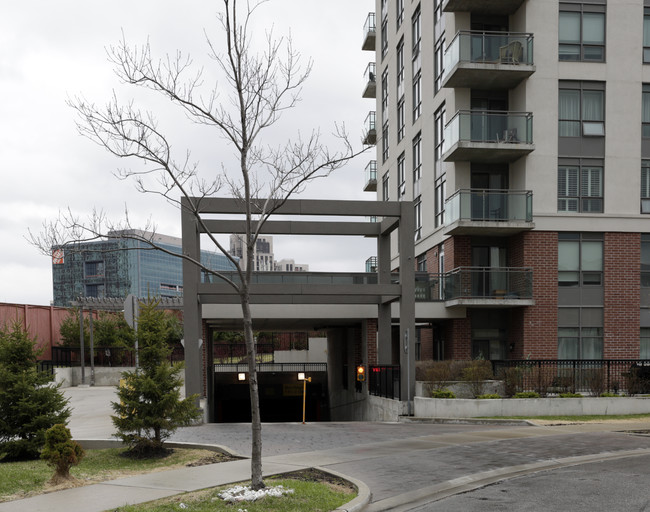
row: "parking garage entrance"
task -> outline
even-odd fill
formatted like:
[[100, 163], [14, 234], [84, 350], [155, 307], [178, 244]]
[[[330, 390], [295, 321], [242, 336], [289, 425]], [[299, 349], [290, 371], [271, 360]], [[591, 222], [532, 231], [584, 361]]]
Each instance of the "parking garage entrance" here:
[[[329, 420], [329, 411], [327, 381], [327, 363], [259, 363], [257, 367], [259, 387], [260, 410], [262, 422], [291, 422], [302, 421], [303, 409], [303, 388], [305, 391], [305, 421], [312, 422]], [[251, 422], [249, 387], [248, 382], [248, 366], [244, 364], [215, 364], [213, 374], [213, 398], [211, 406], [211, 422]], [[311, 379], [311, 383], [298, 380], [299, 373]]]

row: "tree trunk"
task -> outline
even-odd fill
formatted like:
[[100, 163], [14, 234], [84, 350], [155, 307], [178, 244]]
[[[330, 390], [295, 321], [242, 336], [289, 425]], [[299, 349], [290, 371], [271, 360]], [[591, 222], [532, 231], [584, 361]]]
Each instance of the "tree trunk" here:
[[249, 387], [251, 407], [252, 450], [251, 463], [251, 486], [253, 490], [258, 490], [265, 487], [262, 477], [262, 432], [259, 401], [259, 390], [256, 367], [256, 349], [254, 339], [248, 289], [243, 289], [241, 297], [245, 340], [247, 351], [249, 374]]

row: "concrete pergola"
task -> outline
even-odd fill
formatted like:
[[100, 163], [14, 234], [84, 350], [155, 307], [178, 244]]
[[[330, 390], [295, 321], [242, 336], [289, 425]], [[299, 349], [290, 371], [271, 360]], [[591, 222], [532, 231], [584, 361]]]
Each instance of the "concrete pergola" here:
[[[295, 199], [284, 202], [264, 225], [260, 234], [291, 235], [346, 236], [372, 237], [377, 239], [378, 275], [376, 284], [250, 284], [251, 304], [293, 305], [297, 304], [326, 305], [338, 304], [377, 305], [378, 341], [377, 352], [378, 364], [393, 364], [391, 353], [391, 303], [398, 302], [400, 338], [404, 343], [400, 351], [401, 383], [401, 400], [406, 401], [414, 397], [415, 326], [414, 206], [412, 202], [345, 201], [333, 200], [309, 200]], [[216, 304], [239, 304], [239, 297], [233, 288], [224, 282], [202, 282], [200, 269], [190, 261], [184, 259], [183, 266], [185, 350], [186, 366], [186, 390], [188, 394], [203, 394], [200, 340], [202, 335], [203, 305]], [[243, 201], [232, 198], [192, 198], [200, 206], [201, 222], [190, 212], [187, 199], [182, 200], [182, 253], [197, 261], [200, 257], [202, 233], [233, 234], [245, 232]], [[398, 283], [391, 283], [391, 234], [397, 232], [400, 278]], [[352, 217], [365, 217], [378, 218], [377, 222], [346, 220]], [[333, 221], [313, 220], [313, 217], [342, 217]], [[274, 220], [284, 216], [297, 216], [300, 220]], [[209, 218], [216, 215], [227, 215], [235, 218], [222, 219]], [[263, 201], [254, 200], [253, 209]]]

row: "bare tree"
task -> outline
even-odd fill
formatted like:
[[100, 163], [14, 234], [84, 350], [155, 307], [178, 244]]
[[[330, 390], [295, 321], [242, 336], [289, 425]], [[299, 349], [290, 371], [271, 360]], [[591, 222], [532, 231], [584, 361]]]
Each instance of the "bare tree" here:
[[[201, 199], [224, 192], [240, 201], [245, 215], [245, 232], [240, 234], [246, 251], [243, 261], [234, 258], [208, 228], [204, 230], [215, 247], [231, 261], [238, 275], [237, 282], [195, 260], [191, 261], [205, 272], [225, 281], [234, 288], [240, 298], [248, 362], [252, 425], [252, 453], [251, 468], [252, 486], [256, 489], [264, 487], [261, 463], [262, 443], [258, 385], [250, 296], [250, 286], [255, 245], [264, 224], [274, 212], [311, 180], [327, 175], [361, 152], [354, 150], [343, 128], [334, 128], [341, 148], [331, 153], [316, 129], [309, 137], [289, 141], [277, 148], [263, 143], [262, 135], [277, 123], [283, 112], [296, 106], [301, 88], [311, 71], [311, 61], [301, 65], [300, 54], [293, 49], [290, 38], [275, 39], [271, 33], [266, 34], [264, 50], [259, 53], [252, 52], [251, 17], [264, 1], [223, 0], [223, 11], [219, 16], [225, 38], [222, 45], [217, 45], [206, 35], [208, 53], [223, 74], [225, 86], [212, 85], [204, 96], [204, 69], [195, 70], [192, 60], [180, 53], [160, 59], [153, 59], [149, 43], [139, 47], [129, 46], [123, 37], [120, 43], [106, 49], [121, 82], [158, 92], [183, 110], [192, 122], [214, 128], [234, 149], [239, 161], [239, 175], [233, 176], [223, 170], [209, 180], [201, 179], [198, 173], [199, 167], [186, 150], [179, 160], [173, 153], [170, 141], [158, 126], [157, 118], [153, 113], [140, 110], [132, 103], [120, 104], [116, 95], [102, 108], [79, 97], [68, 101], [79, 115], [78, 130], [119, 158], [133, 157], [147, 164], [146, 168], [121, 170], [116, 173], [122, 179], [132, 178], [139, 192], [156, 194], [179, 208], [187, 208], [202, 228]], [[113, 223], [97, 210], [87, 221], [82, 221], [68, 209], [46, 225], [39, 235], [30, 234], [32, 243], [47, 254], [53, 246], [72, 246], [76, 243], [105, 237], [110, 234], [141, 240], [158, 250], [163, 250], [151, 235], [156, 229], [146, 225], [144, 231], [133, 229], [127, 215], [121, 223]], [[187, 259], [188, 255], [169, 253]]]

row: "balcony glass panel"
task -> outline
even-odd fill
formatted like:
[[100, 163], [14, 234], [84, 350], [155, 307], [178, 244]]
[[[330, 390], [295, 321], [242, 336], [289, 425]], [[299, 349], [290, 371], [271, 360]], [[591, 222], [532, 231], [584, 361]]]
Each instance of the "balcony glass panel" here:
[[370, 184], [376, 184], [377, 180], [377, 164], [376, 160], [371, 160], [368, 164], [365, 169], [365, 178], [366, 188]]
[[533, 144], [532, 129], [532, 113], [522, 113], [499, 111], [472, 110], [470, 111], [458, 111], [445, 127], [444, 134], [443, 153], [450, 149], [453, 145], [459, 142], [492, 143], [527, 144]]
[[487, 32], [469, 31], [459, 31], [444, 53], [444, 65], [445, 73], [449, 72], [459, 63], [505, 64], [510, 65], [533, 65], [533, 35], [528, 33]]
[[449, 224], [460, 220], [479, 221], [512, 222], [517, 221], [532, 222], [532, 191], [486, 190], [478, 190], [468, 189], [458, 191], [445, 202], [445, 210]]
[[532, 270], [523, 268], [497, 267], [460, 267], [444, 275], [444, 300], [465, 299], [488, 299], [492, 300], [513, 299], [532, 299]]
[[376, 18], [374, 12], [370, 12], [367, 17], [363, 29], [363, 44], [362, 49], [367, 50], [374, 50], [374, 45], [376, 30]]

